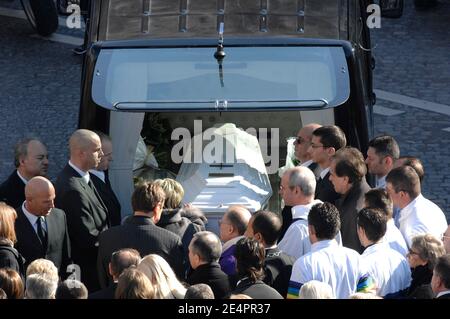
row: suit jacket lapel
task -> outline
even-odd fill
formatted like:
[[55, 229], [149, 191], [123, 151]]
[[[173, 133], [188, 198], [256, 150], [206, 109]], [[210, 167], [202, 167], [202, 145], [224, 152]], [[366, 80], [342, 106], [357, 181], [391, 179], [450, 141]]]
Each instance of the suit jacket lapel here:
[[24, 232], [23, 237], [23, 241], [27, 240], [34, 246], [38, 249], [43, 250], [43, 247], [41, 242], [33, 226], [26, 216], [25, 215], [21, 207], [17, 211], [17, 212], [20, 217], [18, 219], [19, 222], [23, 228]]

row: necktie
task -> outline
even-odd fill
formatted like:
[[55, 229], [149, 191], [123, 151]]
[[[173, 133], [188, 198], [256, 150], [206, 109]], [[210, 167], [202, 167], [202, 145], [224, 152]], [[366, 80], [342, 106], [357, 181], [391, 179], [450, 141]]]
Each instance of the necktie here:
[[46, 249], [47, 245], [47, 233], [44, 228], [42, 224], [45, 223], [45, 219], [43, 216], [39, 216], [36, 223], [37, 225], [37, 234], [44, 248]]

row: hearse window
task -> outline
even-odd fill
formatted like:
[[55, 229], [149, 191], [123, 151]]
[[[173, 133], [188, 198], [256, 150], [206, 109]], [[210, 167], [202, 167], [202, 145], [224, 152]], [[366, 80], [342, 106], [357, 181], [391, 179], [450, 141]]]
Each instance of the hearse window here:
[[268, 109], [312, 109], [338, 106], [346, 101], [349, 95], [349, 79], [347, 65], [343, 49], [339, 47], [226, 47], [226, 56], [220, 68], [218, 62], [213, 56], [215, 48], [153, 48], [101, 49], [93, 76], [93, 98], [96, 103], [108, 109], [161, 111], [174, 110], [224, 110], [228, 109], [243, 110]]

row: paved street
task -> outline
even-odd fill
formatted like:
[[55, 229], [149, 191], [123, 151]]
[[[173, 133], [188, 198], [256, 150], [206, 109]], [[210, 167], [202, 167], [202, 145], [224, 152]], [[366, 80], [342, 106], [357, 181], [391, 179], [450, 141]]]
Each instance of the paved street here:
[[[424, 195], [437, 203], [450, 219], [450, 168], [450, 55], [450, 0], [440, 0], [440, 6], [424, 13], [414, 9], [411, 1], [405, 1], [405, 10], [403, 18], [394, 20], [382, 19], [382, 29], [372, 31], [373, 53], [376, 59], [375, 79], [378, 101], [375, 111], [375, 134], [387, 133], [392, 135], [400, 142], [401, 154], [419, 156], [425, 164], [426, 175], [423, 190]], [[0, 126], [2, 134], [0, 142], [0, 180], [4, 180], [13, 169], [13, 145], [20, 138], [31, 135], [40, 137], [48, 144], [51, 157], [50, 175], [53, 179], [66, 162], [68, 154], [66, 141], [77, 125], [80, 90], [81, 58], [72, 55], [71, 50], [75, 45], [69, 43], [79, 41], [82, 34], [79, 30], [69, 30], [61, 26], [58, 33], [69, 37], [54, 38], [67, 43], [55, 42], [36, 37], [25, 19], [2, 15], [1, 7], [16, 10], [21, 8], [16, 4], [4, 3], [0, 0]]]

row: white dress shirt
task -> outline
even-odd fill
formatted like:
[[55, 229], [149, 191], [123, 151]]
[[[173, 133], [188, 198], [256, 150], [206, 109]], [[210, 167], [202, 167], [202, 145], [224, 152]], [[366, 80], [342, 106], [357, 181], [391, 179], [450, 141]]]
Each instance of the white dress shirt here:
[[94, 175], [96, 176], [104, 182], [102, 183], [106, 183], [105, 172], [103, 171], [93, 170], [89, 170], [89, 173]]
[[409, 264], [405, 257], [396, 251], [390, 248], [388, 244], [381, 242], [367, 247], [362, 254], [362, 258], [367, 266], [368, 272], [375, 281], [377, 288], [377, 295], [384, 297], [389, 294], [397, 293], [409, 287], [411, 280], [411, 273]]
[[403, 256], [407, 256], [408, 250], [406, 242], [403, 236], [400, 231], [395, 224], [394, 220], [392, 218], [387, 221], [387, 226], [386, 233], [383, 239], [383, 242], [387, 243], [390, 247], [398, 252]]
[[289, 286], [293, 283], [304, 284], [309, 281], [316, 280], [327, 283], [331, 286], [335, 296], [338, 299], [346, 299], [352, 294], [356, 292], [358, 283], [361, 278], [367, 274], [366, 268], [360, 255], [354, 250], [344, 247], [339, 246], [335, 240], [323, 240], [313, 244], [309, 253], [299, 258], [295, 263], [293, 267]]
[[330, 167], [328, 167], [324, 169], [320, 172], [320, 178], [324, 179], [326, 175], [327, 175], [330, 170]]
[[431, 234], [440, 240], [440, 238], [447, 228], [447, 223], [445, 215], [439, 207], [431, 201], [427, 199], [421, 194], [410, 203], [407, 206], [400, 210], [399, 222], [400, 226], [399, 228], [408, 246], [411, 247], [412, 239], [415, 236], [427, 233]]
[[278, 248], [285, 253], [297, 259], [307, 253], [311, 250], [311, 245], [309, 237], [308, 228], [308, 214], [312, 206], [319, 203], [323, 202], [319, 200], [315, 200], [307, 205], [297, 205], [292, 207], [292, 215], [293, 219], [301, 219], [296, 221], [295, 221], [290, 225], [281, 241], [278, 244]]
[[300, 166], [305, 167], [307, 167], [313, 163], [313, 161], [311, 160], [307, 160], [309, 161], [306, 161], [300, 164]]
[[69, 160], [68, 164], [85, 180], [87, 184], [89, 183], [90, 179], [90, 177], [89, 172], [86, 172], [80, 169], [76, 166]]
[[18, 176], [26, 186], [27, 182], [28, 184], [28, 180], [27, 180], [22, 176], [18, 170], [16, 170], [16, 172]]
[[[22, 209], [24, 213], [25, 217], [26, 216], [33, 228], [37, 235], [37, 226], [38, 216], [35, 215], [31, 213], [27, 210], [25, 206], [25, 201], [22, 205]], [[43, 224], [42, 222], [42, 226], [45, 231], [47, 231], [47, 226], [45, 221]]]
[[381, 188], [385, 189], [386, 185], [386, 179], [387, 175], [386, 175], [382, 177], [377, 179], [376, 182], [376, 187], [374, 188]]

